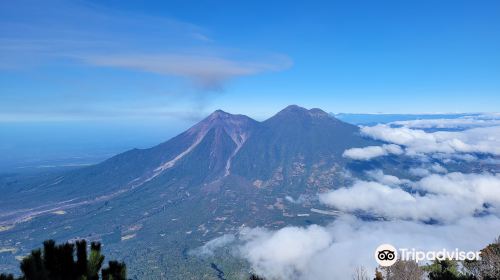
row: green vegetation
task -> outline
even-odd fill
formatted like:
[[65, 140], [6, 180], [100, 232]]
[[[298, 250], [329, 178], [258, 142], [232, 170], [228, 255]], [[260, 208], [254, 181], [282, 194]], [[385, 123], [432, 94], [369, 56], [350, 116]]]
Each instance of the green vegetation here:
[[[447, 260], [436, 260], [430, 265], [424, 268], [429, 272], [428, 276], [430, 280], [450, 279], [470, 279], [466, 275], [461, 273], [459, 270], [459, 265], [457, 261]], [[473, 279], [475, 278], [470, 278]]]
[[[101, 279], [106, 280], [123, 280], [127, 279], [126, 266], [123, 262], [110, 261], [107, 268], [101, 269], [105, 258], [101, 253], [101, 244], [97, 242], [92, 242], [90, 246], [90, 253], [87, 257], [87, 242], [83, 240], [78, 241], [74, 244], [66, 243], [58, 245], [52, 240], [48, 240], [43, 243], [43, 250], [39, 249], [33, 251], [21, 261], [20, 268], [23, 275], [16, 279], [23, 280], [99, 280], [99, 274], [101, 274]], [[0, 274], [0, 280], [15, 280], [13, 275]], [[76, 262], [75, 259], [75, 246], [76, 248]]]

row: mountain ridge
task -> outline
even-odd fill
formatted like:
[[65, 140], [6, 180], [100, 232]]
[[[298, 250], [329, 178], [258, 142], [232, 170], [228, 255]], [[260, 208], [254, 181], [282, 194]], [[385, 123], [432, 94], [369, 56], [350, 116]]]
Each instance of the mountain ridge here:
[[[162, 176], [177, 177], [180, 172], [184, 174], [201, 174], [196, 168], [208, 168], [215, 174], [205, 175], [212, 180], [218, 180], [233, 174], [245, 177], [249, 180], [268, 180], [280, 168], [290, 169], [290, 165], [302, 158], [310, 165], [314, 160], [324, 160], [324, 157], [334, 157], [327, 160], [342, 160], [341, 155], [344, 149], [353, 146], [366, 146], [375, 142], [359, 136], [357, 127], [338, 120], [321, 109], [314, 108], [309, 110], [295, 105], [290, 105], [264, 121], [259, 122], [245, 115], [227, 113], [219, 109], [178, 135], [153, 147], [145, 149], [133, 149], [117, 155], [95, 165], [64, 173], [47, 184], [52, 191], [59, 192], [64, 196], [72, 198], [77, 197], [81, 200], [86, 200], [116, 192], [125, 191], [136, 188]], [[213, 152], [203, 156], [211, 163], [200, 166], [196, 163], [185, 162], [187, 156], [203, 161], [202, 151], [196, 148], [201, 144]], [[199, 177], [198, 183], [209, 183]], [[26, 200], [26, 206], [34, 204]], [[49, 198], [46, 203], [56, 202]], [[34, 191], [46, 191], [38, 188]], [[206, 139], [207, 135], [213, 139]]]

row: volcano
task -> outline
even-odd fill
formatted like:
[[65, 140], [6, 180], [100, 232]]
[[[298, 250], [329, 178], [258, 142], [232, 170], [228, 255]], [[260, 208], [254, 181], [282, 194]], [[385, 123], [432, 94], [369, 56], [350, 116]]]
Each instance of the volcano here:
[[[137, 279], [148, 278], [199, 279], [200, 272], [215, 279], [214, 267], [188, 253], [194, 248], [215, 237], [238, 230], [243, 225], [276, 228], [291, 224], [299, 225], [324, 222], [332, 217], [316, 209], [318, 193], [343, 184], [345, 168], [349, 161], [341, 156], [346, 149], [381, 144], [361, 135], [358, 127], [338, 120], [320, 109], [307, 109], [292, 104], [269, 119], [259, 122], [243, 115], [235, 115], [218, 110], [176, 137], [148, 149], [134, 149], [115, 156], [99, 164], [66, 172], [33, 178], [1, 181], [0, 237], [22, 253], [40, 245], [45, 238], [64, 241], [80, 238], [102, 241], [107, 256], [127, 261], [131, 276]], [[13, 256], [0, 255], [0, 265], [15, 271], [17, 262]]]

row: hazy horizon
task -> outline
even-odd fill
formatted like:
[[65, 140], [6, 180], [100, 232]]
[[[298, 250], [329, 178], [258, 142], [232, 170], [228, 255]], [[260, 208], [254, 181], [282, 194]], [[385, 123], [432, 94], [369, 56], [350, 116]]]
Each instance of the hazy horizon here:
[[[3, 156], [0, 162], [0, 172], [49, 171], [54, 168], [73, 168], [97, 163], [123, 152], [135, 148], [149, 148], [166, 141], [187, 129], [209, 114], [205, 114], [198, 119], [174, 121], [170, 119], [161, 120], [151, 123], [146, 123], [136, 120], [127, 122], [118, 120], [112, 121], [87, 121], [79, 120], [30, 122], [32, 121], [0, 122], [0, 152]], [[456, 118], [478, 114], [479, 113], [419, 114], [379, 114], [340, 113], [332, 115], [344, 121], [357, 125], [417, 119], [450, 118]], [[264, 118], [253, 118], [259, 121], [263, 121], [273, 115], [269, 115]], [[228, 112], [238, 114], [238, 112]]]

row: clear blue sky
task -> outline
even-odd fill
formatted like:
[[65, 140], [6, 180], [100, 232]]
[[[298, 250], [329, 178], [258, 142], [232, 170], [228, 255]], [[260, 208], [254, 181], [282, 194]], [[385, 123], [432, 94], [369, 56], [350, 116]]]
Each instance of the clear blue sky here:
[[21, 166], [30, 162], [68, 158], [103, 158], [132, 147], [147, 147], [168, 139], [217, 108], [234, 113], [242, 113], [263, 120], [289, 104], [321, 108], [330, 112], [372, 113], [481, 112], [499, 111], [500, 102], [500, 1], [421, 0], [311, 1], [204, 1], [52, 0], [0, 1], [0, 154], [0, 166]]
[[498, 111], [500, 104], [500, 1], [423, 0], [389, 1], [244, 1], [150, 1], [31, 1], [0, 1], [0, 121], [82, 120], [167, 119], [195, 119], [217, 108], [263, 118], [292, 103], [308, 107], [319, 107], [332, 112], [375, 112], [398, 113]]

